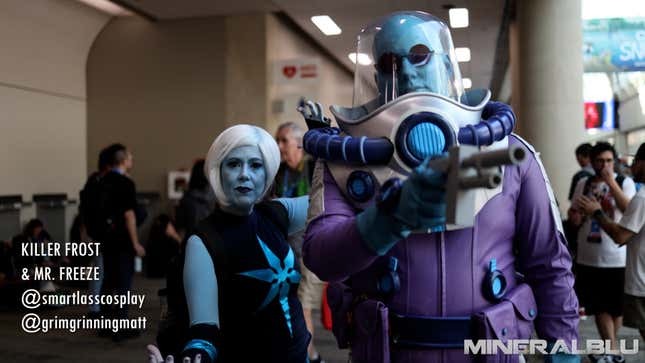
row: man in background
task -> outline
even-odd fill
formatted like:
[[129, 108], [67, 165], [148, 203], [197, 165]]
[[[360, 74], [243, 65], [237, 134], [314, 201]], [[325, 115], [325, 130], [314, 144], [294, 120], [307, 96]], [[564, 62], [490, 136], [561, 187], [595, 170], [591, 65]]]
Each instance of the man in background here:
[[[309, 194], [314, 166], [314, 161], [303, 152], [302, 145], [303, 129], [294, 122], [288, 122], [280, 125], [276, 133], [276, 139], [281, 153], [281, 164], [275, 179], [273, 197], [297, 197]], [[288, 241], [299, 261], [302, 278], [299, 286], [298, 297], [302, 305], [306, 326], [312, 336], [308, 349], [308, 355], [311, 363], [319, 363], [323, 361], [314, 344], [314, 326], [312, 316], [312, 309], [320, 308], [324, 283], [314, 274], [306, 268], [302, 260], [302, 247], [304, 230], [290, 236]]]
[[[577, 240], [578, 232], [582, 223], [583, 217], [582, 212], [576, 208], [569, 208], [567, 212], [567, 219], [563, 221], [563, 225], [565, 236], [568, 242], [567, 246], [573, 262], [572, 269], [574, 276], [577, 274]], [[578, 146], [575, 151], [576, 159], [581, 168], [572, 178], [568, 196], [568, 200], [572, 201], [573, 196], [576, 186], [581, 179], [590, 177], [594, 175], [594, 171], [591, 162], [590, 153], [593, 145], [587, 143], [583, 143]], [[577, 290], [578, 286], [576, 286], [576, 291], [580, 300], [579, 312], [582, 319], [586, 319], [586, 311], [582, 297]]]
[[[99, 154], [98, 163], [98, 169], [89, 176], [80, 194], [80, 200], [79, 211], [80, 223], [79, 227], [80, 233], [80, 241], [85, 243], [94, 242], [103, 243], [103, 237], [93, 224], [100, 218], [99, 211], [101, 208], [101, 180], [110, 171], [109, 164], [111, 159], [116, 148], [115, 144], [101, 150]], [[91, 266], [98, 267], [99, 275], [97, 280], [91, 280], [88, 285], [89, 294], [98, 295], [101, 291], [104, 275], [104, 268], [102, 246], [98, 255], [92, 257], [91, 262]], [[100, 305], [96, 303], [89, 306], [89, 317], [94, 318], [100, 316]]]
[[[595, 320], [598, 331], [603, 340], [610, 340], [612, 349], [617, 349], [616, 334], [622, 323], [623, 290], [626, 259], [625, 249], [615, 244], [611, 236], [601, 229], [597, 220], [593, 218], [585, 218], [578, 232], [577, 273], [577, 291], [588, 315], [595, 315]], [[583, 211], [580, 202], [586, 198], [596, 200], [604, 212], [613, 222], [618, 222], [635, 192], [635, 186], [632, 179], [614, 172], [616, 153], [613, 146], [605, 142], [598, 142], [592, 149], [590, 154], [595, 175], [579, 180], [574, 193], [573, 208]], [[610, 358], [593, 355], [589, 357], [593, 362], [610, 359], [620, 363], [620, 357]]]
[[[600, 224], [601, 228], [612, 238], [614, 242], [622, 246], [627, 244], [627, 259], [625, 273], [624, 298], [624, 325], [638, 330], [645, 340], [645, 189], [641, 189], [630, 201], [620, 222], [616, 223], [609, 218], [604, 212], [601, 205], [595, 200], [583, 196], [578, 201], [578, 206]], [[640, 145], [631, 167], [632, 174], [636, 182], [645, 183], [645, 143]], [[620, 358], [613, 360], [620, 362]]]
[[[122, 144], [116, 144], [111, 147], [113, 151], [109, 164], [110, 169], [101, 180], [108, 198], [105, 204], [105, 212], [111, 228], [105, 234], [103, 246], [105, 274], [102, 291], [103, 295], [127, 294], [131, 288], [134, 271], [134, 256], [144, 257], [146, 251], [138, 241], [136, 212], [137, 206], [135, 184], [127, 175], [132, 166], [132, 155]], [[106, 317], [115, 318], [127, 318], [127, 306], [122, 308], [104, 307]], [[112, 338], [117, 341], [138, 335], [137, 331], [127, 330], [129, 331], [118, 331]]]
[[582, 178], [586, 178], [594, 175], [594, 170], [591, 164], [591, 160], [590, 156], [592, 145], [588, 143], [583, 143], [577, 147], [575, 151], [576, 159], [581, 168], [582, 169], [574, 174], [570, 187], [568, 198], [571, 201], [576, 187], [578, 183]]

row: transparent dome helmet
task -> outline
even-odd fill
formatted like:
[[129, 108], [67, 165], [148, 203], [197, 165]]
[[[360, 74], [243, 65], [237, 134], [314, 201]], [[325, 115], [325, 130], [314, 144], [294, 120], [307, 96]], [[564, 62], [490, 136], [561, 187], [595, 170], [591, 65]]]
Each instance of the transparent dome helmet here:
[[353, 107], [367, 106], [370, 110], [392, 101], [401, 96], [414, 92], [428, 92], [438, 94], [459, 102], [463, 93], [462, 80], [448, 26], [439, 19], [427, 13], [415, 11], [394, 12], [362, 30], [357, 37], [356, 60], [354, 82]]

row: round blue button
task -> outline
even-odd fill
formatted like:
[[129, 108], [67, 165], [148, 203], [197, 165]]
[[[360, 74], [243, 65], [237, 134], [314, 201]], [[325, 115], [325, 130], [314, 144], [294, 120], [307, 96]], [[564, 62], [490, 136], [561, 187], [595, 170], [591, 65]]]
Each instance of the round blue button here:
[[495, 278], [492, 285], [493, 294], [495, 294], [495, 295], [499, 294], [502, 288], [502, 284], [499, 278]]
[[529, 314], [530, 318], [531, 317], [535, 316], [536, 313], [534, 309], [530, 309]]
[[362, 196], [365, 192], [366, 190], [366, 186], [364, 181], [360, 179], [354, 179], [351, 184], [352, 191], [358, 196]]
[[372, 175], [364, 171], [360, 170], [356, 170], [351, 173], [348, 178], [346, 186], [347, 191], [351, 198], [360, 202], [364, 202], [370, 199], [374, 194], [375, 185], [374, 179]]
[[422, 122], [412, 128], [409, 133], [407, 139], [407, 145], [411, 153], [417, 158], [422, 160], [429, 156], [441, 154], [445, 148], [446, 142], [443, 132], [438, 126], [428, 122]]

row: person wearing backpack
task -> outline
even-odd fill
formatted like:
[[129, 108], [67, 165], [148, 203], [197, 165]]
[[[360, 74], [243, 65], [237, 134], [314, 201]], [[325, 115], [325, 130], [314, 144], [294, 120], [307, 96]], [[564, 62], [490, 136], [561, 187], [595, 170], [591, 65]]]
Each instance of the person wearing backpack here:
[[594, 170], [591, 164], [590, 154], [592, 147], [592, 145], [588, 143], [584, 143], [575, 148], [575, 153], [576, 159], [581, 168], [581, 169], [573, 175], [568, 195], [568, 198], [571, 202], [576, 187], [579, 181], [584, 178], [587, 178], [594, 175]]
[[[106, 147], [100, 151], [98, 161], [98, 169], [89, 176], [83, 188], [80, 193], [79, 216], [79, 229], [81, 242], [103, 242], [103, 237], [98, 226], [101, 218], [100, 214], [103, 209], [100, 203], [105, 199], [101, 197], [101, 180], [109, 171], [109, 165], [112, 155], [116, 149], [115, 144]], [[92, 257], [90, 262], [92, 267], [98, 267], [99, 274], [97, 280], [91, 280], [88, 284], [89, 293], [93, 295], [98, 295], [101, 291], [104, 275], [103, 253], [101, 248], [98, 255]], [[96, 303], [89, 306], [89, 317], [94, 318], [100, 316], [100, 304]]]
[[[572, 201], [573, 195], [576, 187], [579, 181], [584, 178], [588, 178], [594, 175], [594, 171], [591, 165], [590, 153], [593, 145], [587, 143], [582, 143], [575, 150], [576, 159], [581, 168], [573, 175], [568, 194], [568, 200]], [[566, 238], [568, 242], [568, 249], [573, 261], [572, 270], [575, 276], [577, 272], [576, 266], [577, 238], [582, 216], [578, 210], [574, 208], [570, 208], [567, 212], [567, 219], [563, 221], [563, 226]], [[582, 317], [584, 315], [584, 306], [580, 304], [579, 311]]]
[[[612, 221], [605, 215], [601, 205], [594, 200], [581, 197], [579, 204], [587, 214], [598, 221], [603, 229], [611, 236], [614, 242], [620, 245], [627, 245], [627, 260], [624, 293], [624, 325], [639, 330], [641, 337], [645, 338], [645, 267], [643, 257], [645, 253], [645, 190], [641, 189], [631, 200], [620, 222], [616, 223]], [[641, 183], [645, 181], [645, 142], [639, 147], [634, 159], [631, 169], [634, 180]]]
[[[286, 122], [278, 126], [275, 138], [279, 146], [282, 160], [275, 179], [273, 197], [297, 197], [309, 194], [315, 164], [315, 160], [305, 153], [302, 147], [302, 138], [305, 132], [296, 122]], [[308, 330], [312, 335], [312, 339], [308, 348], [309, 359], [310, 363], [325, 363], [314, 344], [315, 334], [315, 327], [312, 310], [321, 308], [325, 283], [321, 280], [302, 263], [302, 246], [304, 231], [291, 235], [288, 240], [296, 255], [301, 266], [301, 281], [298, 292], [298, 296], [303, 308], [305, 320]]]
[[[100, 228], [108, 227], [102, 234], [102, 243], [104, 259], [104, 279], [101, 294], [106, 295], [126, 295], [131, 288], [134, 273], [134, 256], [144, 257], [145, 253], [144, 247], [139, 243], [137, 231], [137, 219], [136, 215], [137, 205], [135, 183], [125, 174], [132, 168], [132, 154], [122, 145], [117, 143], [109, 161], [110, 169], [101, 179], [101, 214], [102, 224]], [[102, 307], [102, 314], [109, 318], [127, 318], [127, 307], [118, 308], [106, 305]], [[121, 330], [112, 335], [113, 339], [117, 341], [137, 335], [138, 331], [126, 330]]]
[[[588, 315], [595, 315], [596, 326], [602, 339], [611, 341], [611, 349], [617, 349], [616, 334], [622, 323], [623, 290], [626, 261], [626, 249], [614, 243], [612, 239], [601, 227], [597, 220], [587, 216], [580, 227], [578, 234], [578, 249], [577, 254], [578, 270], [577, 283], [579, 295]], [[618, 222], [636, 191], [634, 181], [630, 178], [614, 172], [614, 164], [617, 153], [611, 144], [604, 142], [598, 142], [593, 147], [590, 154], [595, 175], [578, 181], [573, 198], [573, 208], [584, 211], [579, 204], [582, 196], [596, 200], [602, 207], [603, 212], [614, 222]], [[592, 362], [623, 362], [622, 356], [605, 356], [589, 355]]]
[[[216, 195], [216, 208], [209, 217], [201, 221], [189, 236], [185, 245], [182, 283], [188, 311], [187, 322], [189, 326], [187, 338], [180, 333], [174, 334], [174, 340], [188, 340], [179, 356], [203, 363], [250, 362], [307, 363], [307, 349], [311, 336], [307, 330], [297, 292], [300, 279], [299, 265], [294, 253], [287, 242], [287, 236], [304, 229], [309, 197], [264, 200], [280, 165], [280, 154], [277, 144], [265, 130], [252, 125], [237, 125], [227, 129], [216, 138], [209, 150], [205, 164], [205, 172]], [[161, 353], [153, 346], [148, 346], [150, 362], [164, 362]], [[169, 289], [176, 291], [181, 288], [171, 287], [169, 278]], [[162, 351], [168, 352], [157, 339]], [[176, 294], [171, 294], [168, 299], [169, 303]]]

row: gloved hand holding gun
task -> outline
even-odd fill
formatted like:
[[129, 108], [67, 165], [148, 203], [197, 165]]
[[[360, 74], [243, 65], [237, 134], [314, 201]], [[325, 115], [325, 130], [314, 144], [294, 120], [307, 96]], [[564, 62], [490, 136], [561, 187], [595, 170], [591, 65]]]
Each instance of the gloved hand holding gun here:
[[477, 188], [497, 188], [502, 180], [500, 166], [520, 164], [527, 157], [524, 149], [516, 146], [506, 149], [478, 153], [477, 147], [463, 146], [452, 147], [447, 155], [438, 159], [427, 159], [413, 171], [409, 178], [403, 182], [396, 177], [383, 184], [376, 205], [367, 208], [356, 217], [357, 228], [364, 240], [374, 252], [382, 256], [398, 241], [406, 237], [412, 232], [434, 232], [443, 230], [445, 225], [472, 226], [474, 221], [474, 213], [475, 193]]

